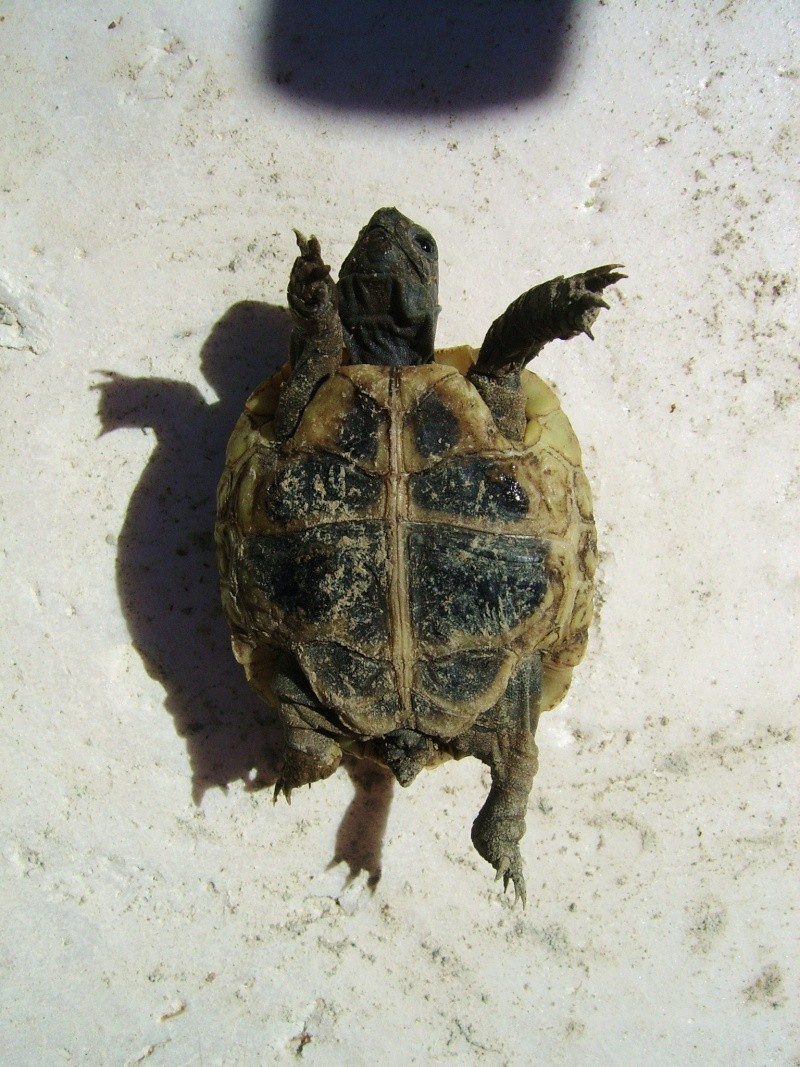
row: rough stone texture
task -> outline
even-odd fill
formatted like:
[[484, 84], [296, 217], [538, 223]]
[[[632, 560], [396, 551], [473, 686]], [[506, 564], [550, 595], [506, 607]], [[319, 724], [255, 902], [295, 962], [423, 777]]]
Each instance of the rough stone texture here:
[[[297, 93], [325, 69], [315, 34], [293, 79], [272, 42], [281, 85], [263, 80], [264, 10], [260, 3], [129, 5], [101, 15], [96, 4], [40, 2], [3, 8], [0, 136], [3, 587], [2, 1043], [4, 1063], [259, 1064], [467, 1063], [471, 1064], [792, 1064], [798, 1057], [797, 785], [798, 453], [795, 4], [674, 2], [575, 5], [558, 28], [560, 66], [544, 91], [481, 114], [444, 101], [430, 114], [381, 115], [358, 105], [334, 32], [339, 92], [354, 105], [327, 112]], [[596, 339], [549, 346], [535, 370], [558, 385], [584, 448], [602, 544], [600, 622], [569, 697], [539, 725], [542, 760], [523, 849], [528, 871], [528, 911], [510, 910], [463, 839], [486, 788], [471, 760], [419, 778], [395, 806], [387, 779], [355, 766], [278, 808], [252, 785], [274, 781], [275, 764], [261, 753], [273, 738], [228, 651], [209, 534], [222, 449], [245, 396], [286, 354], [285, 266], [294, 249], [290, 226], [338, 236], [329, 261], [340, 263], [357, 228], [377, 203], [394, 203], [435, 232], [443, 265], [438, 343], [479, 342], [488, 321], [527, 283], [616, 258], [630, 273]], [[422, 39], [463, 68], [471, 58], [455, 21], [447, 50], [421, 27]], [[420, 50], [417, 76], [399, 79], [422, 107], [432, 65]], [[378, 24], [357, 39], [359, 54], [376, 42]], [[493, 85], [502, 75], [503, 48], [494, 52]]]

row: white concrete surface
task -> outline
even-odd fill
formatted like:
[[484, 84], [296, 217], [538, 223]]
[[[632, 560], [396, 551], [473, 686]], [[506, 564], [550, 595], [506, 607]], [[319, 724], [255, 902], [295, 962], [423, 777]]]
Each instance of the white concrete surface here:
[[[513, 24], [495, 49], [491, 4], [470, 8], [468, 32], [452, 24], [452, 50], [395, 10], [419, 50], [411, 77], [378, 20], [365, 36], [337, 23], [335, 4], [305, 5], [308, 38], [271, 41], [273, 77], [264, 66], [270, 11], [258, 3], [8, 0], [0, 10], [0, 365], [2, 369], [2, 757], [0, 1059], [5, 1064], [277, 1064], [798, 1065], [798, 582], [797, 7], [792, 1], [604, 0], [544, 7], [551, 47], [531, 42], [534, 93], [525, 96], [525, 4], [501, 9]], [[475, 342], [510, 299], [538, 280], [619, 259], [629, 272], [590, 341], [550, 345], [536, 369], [556, 384], [582, 440], [595, 495], [602, 551], [601, 610], [588, 657], [567, 700], [540, 728], [541, 763], [524, 840], [529, 908], [514, 910], [469, 844], [469, 828], [487, 783], [471, 760], [426, 775], [395, 795], [379, 773], [353, 783], [346, 772], [273, 808], [274, 727], [263, 725], [228, 653], [210, 554], [211, 499], [223, 442], [248, 389], [281, 358], [293, 226], [316, 233], [336, 265], [373, 209], [390, 203], [432, 228], [441, 247], [441, 344]], [[340, 49], [394, 75], [389, 90], [342, 61], [343, 91], [329, 92]], [[490, 65], [492, 107], [480, 110], [480, 60]], [[429, 76], [442, 68], [455, 84], [450, 100]]]

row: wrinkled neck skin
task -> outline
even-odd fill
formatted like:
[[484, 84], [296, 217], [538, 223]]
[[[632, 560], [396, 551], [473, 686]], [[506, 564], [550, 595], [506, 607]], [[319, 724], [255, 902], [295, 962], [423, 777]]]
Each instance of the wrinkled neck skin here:
[[433, 362], [436, 321], [439, 309], [437, 305], [425, 307], [420, 301], [408, 300], [409, 294], [399, 278], [391, 274], [362, 274], [355, 273], [340, 278], [338, 285], [340, 317], [342, 321], [345, 344], [352, 362], [384, 366], [408, 366]]

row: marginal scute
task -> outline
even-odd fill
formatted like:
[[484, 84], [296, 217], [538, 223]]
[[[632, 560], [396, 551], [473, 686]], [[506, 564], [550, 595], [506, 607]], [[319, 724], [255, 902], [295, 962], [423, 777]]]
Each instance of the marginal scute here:
[[560, 403], [554, 391], [539, 376], [532, 372], [524, 369], [521, 373], [521, 386], [524, 392], [526, 400], [526, 418], [530, 420], [539, 419], [556, 411], [560, 408]]
[[591, 589], [587, 584], [582, 584], [577, 588], [573, 609], [571, 621], [571, 625], [578, 630], [587, 629], [591, 621], [593, 609], [593, 601]]
[[563, 700], [570, 686], [573, 672], [571, 667], [559, 668], [545, 666], [543, 670], [543, 683], [540, 708], [543, 713], [550, 710]]
[[549, 449], [537, 449], [531, 457], [532, 475], [539, 490], [538, 497], [534, 498], [537, 506], [536, 521], [551, 536], [563, 537], [573, 520], [571, 503], [572, 487], [571, 471], [560, 455]]
[[[227, 466], [223, 471], [217, 489], [217, 510], [218, 514], [224, 513], [227, 509], [231, 494], [233, 483], [233, 479], [230, 471]], [[220, 532], [218, 528], [217, 535]]]
[[279, 699], [273, 684], [283, 652], [273, 645], [262, 642], [254, 643], [235, 634], [231, 642], [235, 658], [243, 665], [249, 683], [269, 706], [276, 708], [279, 704]]
[[581, 517], [588, 522], [591, 522], [593, 518], [593, 506], [591, 490], [588, 480], [584, 472], [580, 467], [576, 467], [574, 473], [575, 499]]
[[560, 409], [544, 417], [543, 432], [539, 443], [542, 448], [548, 448], [562, 456], [572, 467], [581, 463], [581, 453], [579, 443], [565, 414]]
[[245, 406], [245, 412], [251, 416], [263, 418], [273, 418], [277, 409], [281, 387], [290, 375], [290, 366], [287, 362], [274, 374], [260, 385], [256, 389], [247, 400]]
[[241, 416], [229, 440], [226, 451], [226, 463], [232, 465], [240, 461], [249, 448], [253, 447], [253, 434], [251, 422], [246, 416]]
[[588, 582], [592, 580], [596, 572], [598, 561], [596, 533], [593, 525], [585, 525], [581, 531], [577, 548], [577, 556], [580, 569]]
[[553, 667], [560, 669], [575, 667], [579, 664], [584, 655], [588, 641], [588, 632], [585, 628], [577, 629], [570, 627], [568, 638], [554, 648], [549, 650], [543, 658], [543, 662], [546, 669]]
[[239, 480], [236, 509], [236, 514], [239, 525], [243, 530], [247, 530], [251, 523], [253, 511], [253, 502], [258, 482], [258, 467], [254, 465], [244, 469]]
[[542, 425], [537, 419], [530, 419], [527, 424], [523, 440], [525, 447], [532, 447], [538, 443], [542, 434]]
[[437, 350], [435, 354], [435, 359], [437, 363], [453, 367], [459, 371], [462, 375], [466, 375], [468, 371], [476, 360], [478, 354], [478, 350], [470, 346], [463, 345], [450, 348]]

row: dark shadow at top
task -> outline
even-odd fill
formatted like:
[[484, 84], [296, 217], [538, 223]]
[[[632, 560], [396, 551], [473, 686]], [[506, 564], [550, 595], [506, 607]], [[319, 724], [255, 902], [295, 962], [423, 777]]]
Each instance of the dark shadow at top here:
[[432, 0], [421, 5], [392, 0], [275, 0], [267, 5], [263, 46], [264, 79], [300, 101], [341, 110], [404, 114], [456, 114], [508, 106], [541, 96], [553, 89], [563, 64], [573, 0]]

